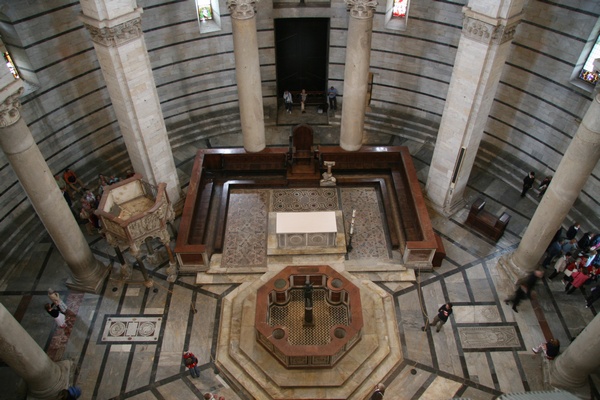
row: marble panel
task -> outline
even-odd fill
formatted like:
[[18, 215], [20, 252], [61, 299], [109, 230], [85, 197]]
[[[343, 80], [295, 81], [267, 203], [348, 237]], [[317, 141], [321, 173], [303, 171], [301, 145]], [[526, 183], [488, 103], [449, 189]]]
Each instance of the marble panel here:
[[215, 323], [218, 319], [217, 300], [208, 296], [202, 295], [198, 295], [194, 305], [198, 312], [193, 315], [193, 322], [189, 342], [189, 350], [193, 352], [199, 360], [199, 363], [202, 364], [210, 362], [211, 347], [215, 333]]
[[[109, 352], [98, 389], [97, 398], [102, 398], [106, 399], [115, 397], [119, 395], [121, 383], [125, 377], [125, 373], [129, 356], [129, 352]], [[95, 369], [98, 369], [97, 364]]]
[[472, 381], [488, 387], [494, 387], [494, 384], [486, 354], [482, 352], [465, 352], [464, 356], [467, 367], [468, 374], [469, 374], [468, 378]]
[[499, 323], [503, 322], [497, 307], [496, 305], [483, 305], [465, 306], [455, 305], [453, 308], [454, 319], [457, 324], [464, 323]]
[[130, 391], [149, 384], [156, 350], [156, 345], [138, 344], [135, 347], [135, 352], [131, 364], [133, 368], [129, 368], [129, 374], [127, 378], [127, 382], [126, 391]]
[[[449, 301], [454, 303], [463, 302], [467, 303], [471, 301], [467, 288], [464, 281], [463, 275], [459, 271], [457, 273], [447, 276], [445, 280], [446, 288], [448, 295]], [[457, 309], [458, 308], [454, 307], [454, 314], [456, 319]]]
[[466, 273], [475, 301], [495, 301], [495, 298], [486, 274], [481, 264], [467, 269]]
[[516, 393], [523, 392], [524, 390], [523, 382], [518, 370], [517, 365], [512, 352], [492, 352], [491, 354], [492, 360], [498, 381], [499, 385], [501, 391], [507, 393]]
[[462, 383], [455, 381], [439, 376], [437, 376], [434, 380], [422, 394], [420, 397], [421, 400], [435, 400], [444, 398], [453, 397], [455, 393], [459, 390], [462, 385]]
[[[415, 398], [415, 395], [423, 386], [432, 375], [431, 373], [410, 365], [407, 365], [386, 389], [387, 397], [391, 394], [402, 394], [402, 398], [407, 399], [411, 399]], [[415, 374], [410, 372], [414, 370]], [[376, 382], [373, 383], [375, 386]]]

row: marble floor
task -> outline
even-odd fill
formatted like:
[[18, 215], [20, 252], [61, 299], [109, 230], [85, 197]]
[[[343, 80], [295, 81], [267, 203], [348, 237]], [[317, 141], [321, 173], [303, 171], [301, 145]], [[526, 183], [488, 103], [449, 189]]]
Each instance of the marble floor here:
[[[443, 240], [447, 256], [439, 269], [418, 274], [416, 283], [381, 280], [375, 283], [393, 298], [404, 360], [384, 379], [387, 386], [386, 399], [446, 399], [451, 398], [492, 399], [503, 393], [544, 390], [544, 360], [531, 352], [531, 347], [540, 343], [548, 333], [559, 339], [564, 349], [596, 315], [597, 309], [584, 307], [584, 292], [579, 291], [567, 296], [559, 279], [541, 281], [534, 298], [523, 303], [516, 314], [502, 301], [513, 287], [497, 266], [499, 257], [515, 249], [538, 203], [535, 193], [521, 200], [518, 181], [508, 184], [486, 174], [485, 170], [475, 167], [466, 197], [468, 204], [477, 197], [486, 197], [489, 211], [499, 213], [505, 211], [512, 215], [507, 231], [498, 243], [492, 243], [465, 226], [466, 207], [447, 219], [430, 210], [433, 227]], [[69, 272], [49, 237], [45, 236], [23, 254], [17, 267], [0, 282], [0, 301], [54, 360], [72, 360], [73, 380], [83, 391], [82, 399], [192, 399], [210, 391], [231, 400], [247, 398], [233, 390], [230, 382], [215, 368], [214, 359], [218, 338], [223, 299], [240, 284], [195, 285], [195, 276], [181, 276], [174, 284], [166, 281], [167, 254], [159, 242], [155, 242], [155, 256], [146, 256], [145, 263], [155, 284], [149, 289], [141, 285], [142, 275], [136, 269], [130, 281], [122, 282], [116, 268], [116, 257], [112, 248], [99, 236], [91, 235], [81, 226], [94, 253], [105, 265], [113, 265], [113, 272], [98, 295], [70, 292], [65, 285]], [[66, 328], [58, 328], [44, 310], [48, 287], [59, 291], [71, 310]], [[427, 316], [431, 319], [440, 305], [449, 301], [454, 304], [454, 314], [440, 332], [420, 330]], [[4, 364], [0, 364], [1, 399], [17, 399], [21, 390], [20, 379]], [[190, 145], [173, 150], [182, 184], [188, 182], [195, 149]], [[431, 150], [424, 145], [410, 144], [421, 183], [425, 181]], [[184, 368], [181, 353], [189, 349], [199, 358], [200, 378], [192, 378]], [[600, 378], [597, 374], [592, 380], [592, 392], [599, 399]], [[584, 230], [598, 229], [593, 226], [583, 226]], [[137, 324], [144, 329], [133, 329], [131, 324]]]

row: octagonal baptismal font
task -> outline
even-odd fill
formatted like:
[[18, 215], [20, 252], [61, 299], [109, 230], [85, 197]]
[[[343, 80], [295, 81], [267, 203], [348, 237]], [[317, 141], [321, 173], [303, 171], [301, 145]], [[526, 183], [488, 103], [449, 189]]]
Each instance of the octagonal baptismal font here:
[[276, 358], [287, 368], [324, 368], [333, 366], [339, 360], [360, 340], [363, 321], [359, 289], [350, 281], [329, 266], [301, 267], [301, 275], [298, 267], [287, 267], [261, 287], [257, 292], [255, 326], [257, 340]]
[[256, 399], [364, 399], [371, 393], [374, 385], [384, 380], [402, 361], [401, 347], [392, 296], [369, 280], [359, 281], [343, 270], [343, 265], [289, 266], [281, 270], [268, 272], [255, 281], [242, 284], [223, 299], [218, 342], [215, 363], [222, 373], [227, 376], [237, 392]]

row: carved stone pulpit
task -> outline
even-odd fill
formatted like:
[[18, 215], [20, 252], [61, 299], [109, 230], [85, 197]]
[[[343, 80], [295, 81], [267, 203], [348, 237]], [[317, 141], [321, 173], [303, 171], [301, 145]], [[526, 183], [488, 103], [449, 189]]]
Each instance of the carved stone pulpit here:
[[131, 253], [140, 265], [145, 281], [146, 286], [152, 286], [152, 281], [147, 278], [147, 273], [140, 257], [140, 247], [148, 239], [156, 237], [164, 244], [169, 256], [168, 281], [173, 282], [177, 276], [177, 265], [170, 246], [170, 234], [168, 230], [168, 224], [174, 220], [174, 212], [166, 191], [166, 183], [161, 183], [155, 187], [142, 180], [142, 176], [137, 173], [132, 177], [105, 188], [98, 209], [94, 212], [102, 221], [102, 230], [109, 244], [113, 246], [119, 255], [119, 246], [129, 246]]

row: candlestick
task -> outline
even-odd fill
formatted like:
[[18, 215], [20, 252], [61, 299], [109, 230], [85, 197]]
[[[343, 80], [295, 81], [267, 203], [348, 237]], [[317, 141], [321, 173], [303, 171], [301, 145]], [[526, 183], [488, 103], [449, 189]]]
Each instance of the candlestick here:
[[356, 215], [356, 209], [353, 209], [352, 214], [353, 219]]

